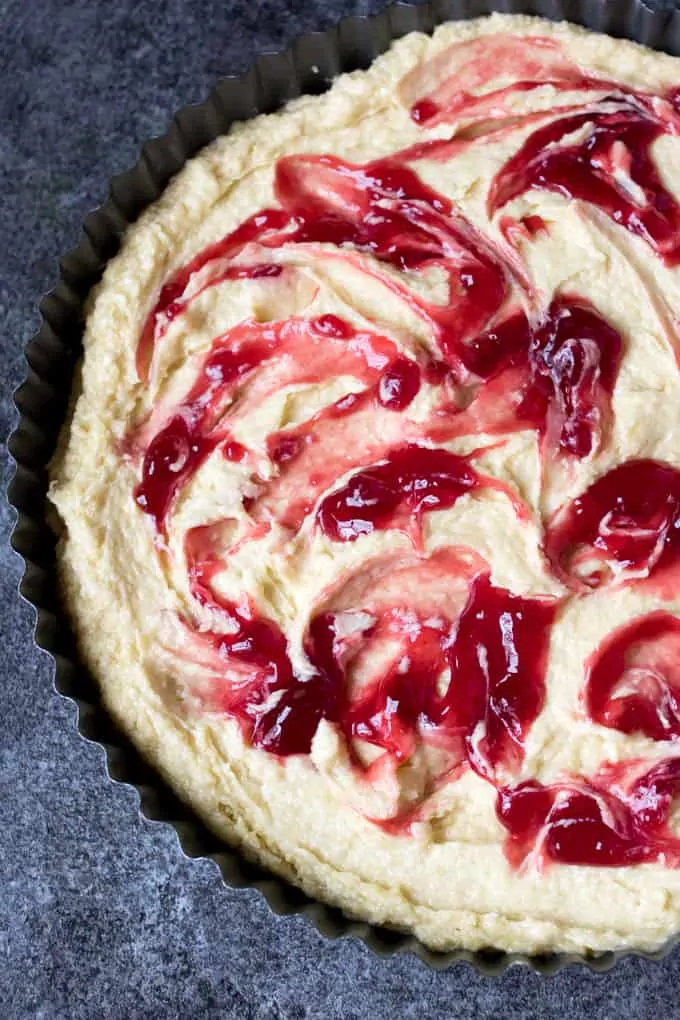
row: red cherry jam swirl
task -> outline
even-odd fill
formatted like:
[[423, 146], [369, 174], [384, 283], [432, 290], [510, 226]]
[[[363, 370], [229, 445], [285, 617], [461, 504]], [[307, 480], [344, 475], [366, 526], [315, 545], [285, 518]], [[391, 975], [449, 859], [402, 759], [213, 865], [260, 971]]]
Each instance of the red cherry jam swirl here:
[[669, 819], [674, 802], [680, 792], [680, 757], [666, 759], [649, 767], [649, 762], [629, 762], [622, 766], [608, 766], [590, 780], [580, 777], [547, 786], [532, 780], [498, 791], [497, 816], [508, 833], [506, 852], [511, 863], [517, 868], [530, 857], [536, 865], [554, 863], [603, 867], [622, 867], [643, 863], [656, 862], [675, 867], [680, 866], [680, 840], [669, 827]]
[[[663, 182], [650, 150], [662, 134], [677, 134], [680, 129], [676, 89], [670, 89], [663, 95], [633, 90], [623, 84], [584, 72], [563, 55], [558, 41], [540, 38], [522, 39], [508, 35], [453, 45], [426, 68], [414, 71], [401, 86], [405, 94], [421, 93], [411, 110], [414, 121], [429, 128], [443, 121], [474, 126], [473, 145], [539, 121], [539, 126], [527, 136], [513, 156], [498, 170], [487, 195], [487, 208], [490, 216], [530, 189], [547, 191], [596, 206], [616, 223], [643, 239], [670, 266], [680, 262], [680, 204]], [[579, 92], [589, 93], [582, 101], [517, 115], [511, 101], [519, 94], [546, 87], [577, 97]], [[454, 150], [458, 140], [434, 143], [420, 153], [431, 157]], [[485, 82], [507, 77], [512, 81], [499, 89], [484, 89]], [[435, 92], [420, 93], [433, 79], [438, 81]]]
[[[333, 593], [309, 623], [304, 646], [313, 672], [297, 677], [287, 654], [285, 637], [276, 625], [204, 592], [203, 600], [224, 607], [230, 625], [229, 634], [196, 631], [187, 636], [200, 660], [215, 676], [210, 702], [236, 718], [252, 744], [282, 756], [310, 752], [314, 734], [322, 718], [336, 723], [350, 742], [358, 738], [381, 749], [398, 763], [408, 761], [420, 743], [429, 743], [449, 753], [449, 766], [467, 760], [481, 775], [492, 775], [499, 766], [512, 771], [521, 765], [525, 735], [543, 705], [545, 669], [550, 629], [556, 610], [556, 600], [520, 597], [490, 583], [487, 564], [468, 549], [441, 549], [428, 558], [396, 554], [368, 564]], [[192, 576], [210, 589], [210, 572], [192, 561]], [[357, 665], [370, 658], [388, 662], [369, 675]], [[362, 677], [358, 689], [353, 689], [352, 675]]]
[[[165, 528], [165, 519], [178, 492], [186, 485], [210, 453], [220, 446], [226, 457], [239, 460], [246, 452], [230, 440], [232, 424], [283, 387], [316, 382], [327, 376], [350, 374], [367, 383], [377, 382], [380, 403], [400, 411], [413, 399], [419, 387], [419, 367], [398, 353], [395, 343], [381, 335], [355, 329], [336, 316], [326, 315], [314, 319], [294, 318], [278, 322], [259, 323], [247, 320], [216, 339], [201, 365], [193, 387], [179, 405], [168, 408], [160, 406], [132, 439], [134, 446], [142, 444], [160, 417], [162, 424], [147, 445], [142, 468], [142, 478], [134, 496], [140, 506], [153, 517], [159, 530]], [[237, 413], [228, 415], [237, 396], [239, 400]]]
[[642, 582], [662, 592], [667, 588], [670, 569], [676, 566], [680, 553], [680, 471], [670, 465], [652, 460], [634, 460], [625, 462], [595, 481], [584, 493], [556, 512], [545, 533], [545, 551], [558, 576], [577, 592], [592, 589], [606, 584]]
[[[512, 105], [518, 94], [527, 93], [550, 86], [554, 89], [575, 92], [606, 87], [607, 83], [596, 77], [587, 75], [564, 55], [558, 41], [540, 36], [520, 37], [509, 34], [499, 34], [452, 45], [424, 65], [416, 68], [401, 83], [401, 94], [411, 104], [411, 116], [419, 125], [431, 127], [444, 123], [471, 122], [484, 125], [495, 120], [505, 120], [517, 115]], [[490, 90], [488, 85], [499, 79], [510, 83]]]
[[[508, 294], [514, 271], [506, 257], [468, 222], [449, 200], [431, 189], [397, 156], [356, 166], [329, 155], [302, 155], [279, 158], [275, 168], [274, 193], [282, 208], [262, 210], [177, 272], [164, 288], [146, 323], [137, 354], [139, 378], [146, 379], [156, 347], [174, 320], [207, 288], [238, 277], [278, 282], [282, 267], [270, 261], [302, 249], [318, 260], [339, 260], [357, 264], [364, 273], [375, 276], [428, 325], [443, 354], [455, 362], [458, 346], [492, 322]], [[423, 300], [393, 275], [380, 273], [381, 263], [401, 271], [424, 271], [437, 265], [449, 280], [449, 304], [441, 305]], [[359, 259], [361, 254], [369, 256], [373, 265]]]
[[[549, 191], [597, 206], [616, 223], [643, 239], [670, 265], [677, 265], [680, 260], [680, 204], [663, 183], [650, 151], [653, 143], [668, 130], [668, 122], [657, 114], [652, 105], [637, 98], [625, 97], [576, 114], [565, 116], [536, 130], [496, 176], [488, 195], [488, 210], [492, 214], [531, 188]], [[584, 133], [586, 137], [574, 143], [569, 139]]]
[[443, 450], [411, 444], [391, 449], [383, 462], [353, 474], [344, 485], [324, 497], [318, 508], [316, 517], [322, 531], [337, 542], [355, 541], [359, 536], [387, 527], [405, 531], [419, 546], [423, 514], [452, 507], [460, 497], [484, 486], [508, 493], [507, 488], [490, 478], [484, 478], [470, 464], [468, 458]]
[[588, 661], [584, 697], [584, 706], [590, 718], [601, 725], [627, 733], [639, 733], [656, 740], [680, 739], [680, 619], [664, 611], [657, 611], [638, 618], [614, 631], [602, 644]]
[[244, 736], [251, 745], [282, 757], [309, 753], [314, 735], [322, 718], [337, 719], [345, 693], [334, 679], [321, 673], [303, 679], [296, 675], [290, 660], [286, 636], [274, 622], [261, 617], [249, 602], [238, 606], [225, 600], [210, 598], [213, 606], [219, 605], [223, 622], [229, 626], [229, 632], [197, 630], [186, 620], [185, 645], [193, 661], [203, 666], [211, 680], [210, 690], [203, 695], [206, 706], [214, 711], [223, 712], [238, 721]]
[[[461, 500], [507, 499], [521, 525], [530, 517], [515, 492], [479, 471], [481, 447], [463, 456], [447, 447], [462, 437], [507, 437], [516, 431], [534, 431], [543, 462], [577, 462], [606, 453], [613, 425], [613, 396], [626, 346], [622, 337], [585, 298], [570, 292], [543, 295], [532, 284], [521, 252], [552, 229], [538, 213], [512, 217], [510, 204], [533, 189], [598, 208], [615, 226], [641, 239], [669, 267], [680, 263], [680, 207], [654, 163], [653, 146], [662, 135], [680, 134], [677, 95], [653, 95], [585, 72], [565, 55], [558, 40], [497, 35], [453, 46], [405, 77], [399, 90], [424, 138], [407, 149], [361, 165], [325, 153], [284, 156], [273, 167], [273, 201], [174, 272], [162, 287], [137, 345], [137, 371], [141, 383], [157, 387], [174, 326], [207, 289], [235, 285], [289, 300], [309, 263], [329, 272], [341, 266], [420, 325], [418, 340], [362, 315], [319, 314], [315, 298], [279, 320], [246, 319], [215, 338], [206, 354], [195, 357], [195, 379], [180, 400], [163, 397], [128, 437], [125, 454], [140, 470], [134, 499], [151, 520], [166, 556], [173, 512], [210, 457], [231, 460], [247, 480], [240, 518], [216, 520], [191, 528], [184, 536], [184, 558], [193, 610], [181, 617], [178, 657], [201, 669], [205, 707], [236, 719], [247, 742], [276, 756], [309, 755], [323, 721], [342, 738], [351, 766], [363, 782], [425, 761], [428, 774], [414, 809], [466, 767], [497, 788], [497, 808], [511, 862], [622, 866], [660, 860], [680, 865], [679, 843], [668, 826], [674, 799], [680, 791], [680, 758], [602, 766], [594, 777], [568, 776], [548, 786], [533, 780], [511, 785], [524, 763], [527, 738], [544, 705], [551, 630], [564, 600], [515, 593], [494, 583], [489, 565], [476, 551], [458, 546], [428, 548], [426, 515], [451, 511]], [[670, 598], [680, 544], [680, 471], [654, 460], [633, 460], [613, 468], [555, 514], [544, 529], [545, 558], [573, 599], [607, 584], [641, 585]], [[671, 613], [657, 610], [610, 633], [585, 664], [582, 710], [597, 724], [663, 742], [680, 738], [680, 623]], [[238, 551], [262, 538], [282, 535], [279, 555], [318, 541], [358, 552], [366, 535], [394, 532], [396, 548], [345, 570], [315, 601], [295, 655], [285, 632], [247, 594], [226, 598], [219, 583]], [[522, 135], [492, 180], [485, 203], [492, 230], [482, 230], [424, 179], [423, 157], [441, 166], [468, 148], [509, 138]], [[348, 378], [348, 390], [308, 416], [256, 440], [244, 439], [238, 425], [279, 393]], [[394, 803], [391, 820], [413, 816], [414, 804]], [[528, 112], [517, 112], [519, 95], [529, 96]], [[546, 110], [545, 85], [555, 92]]]
[[471, 379], [480, 381], [472, 387], [473, 398], [466, 410], [458, 415], [454, 425], [460, 434], [505, 434], [532, 427], [541, 437], [544, 456], [587, 457], [601, 448], [610, 430], [612, 419], [611, 400], [623, 352], [621, 335], [581, 298], [563, 296], [552, 301], [546, 312], [532, 326], [524, 313], [517, 313], [494, 328], [481, 334], [460, 353]]
[[[333, 601], [343, 609], [320, 613], [310, 624], [308, 647], [310, 658], [326, 676], [336, 676], [343, 687], [361, 659], [380, 658], [380, 646], [387, 647], [389, 663], [372, 676], [359, 669], [362, 680], [355, 698], [351, 699], [342, 723], [348, 738], [358, 738], [385, 750], [399, 762], [407, 761], [421, 742], [449, 751], [448, 767], [465, 759], [484, 776], [500, 767], [514, 771], [523, 760], [523, 739], [543, 704], [545, 668], [550, 627], [556, 610], [555, 600], [522, 598], [491, 584], [487, 567], [464, 549], [439, 550], [431, 558], [404, 563], [385, 561], [369, 568], [359, 586], [355, 577]], [[360, 611], [369, 621], [358, 642], [356, 632], [339, 627], [339, 620]]]

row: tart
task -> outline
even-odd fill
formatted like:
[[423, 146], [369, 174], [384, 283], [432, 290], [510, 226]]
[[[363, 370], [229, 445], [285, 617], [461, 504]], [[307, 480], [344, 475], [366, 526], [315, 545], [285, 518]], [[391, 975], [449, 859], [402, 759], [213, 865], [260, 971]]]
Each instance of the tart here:
[[680, 63], [634, 44], [531, 18], [497, 15], [407, 36], [365, 71], [341, 76], [329, 91], [237, 126], [191, 161], [130, 230], [91, 298], [73, 407], [51, 467], [50, 497], [60, 520], [59, 570], [81, 651], [111, 712], [142, 752], [218, 835], [314, 896], [363, 919], [408, 930], [433, 949], [492, 947], [530, 953], [656, 947], [680, 928], [680, 430]]

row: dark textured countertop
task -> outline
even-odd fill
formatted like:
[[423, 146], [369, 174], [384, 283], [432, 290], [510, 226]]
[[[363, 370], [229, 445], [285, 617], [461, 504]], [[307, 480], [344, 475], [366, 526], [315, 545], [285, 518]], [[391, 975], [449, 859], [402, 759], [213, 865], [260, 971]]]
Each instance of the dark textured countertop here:
[[[0, 583], [3, 675], [0, 687], [0, 1018], [167, 1018], [235, 1017], [244, 1020], [462, 1018], [569, 1018], [680, 1018], [680, 950], [659, 964], [629, 957], [604, 977], [573, 967], [550, 979], [516, 968], [498, 980], [485, 979], [464, 964], [436, 974], [411, 957], [380, 961], [357, 941], [327, 943], [303, 920], [274, 918], [258, 894], [227, 890], [211, 862], [184, 859], [172, 828], [140, 819], [132, 791], [106, 779], [103, 751], [77, 736], [74, 707], [53, 692], [50, 661], [32, 646], [33, 612], [16, 598], [21, 565], [6, 543], [13, 519], [3, 499]], [[141, 141], [163, 131], [176, 107], [203, 98], [219, 75], [244, 69], [258, 50], [281, 47], [301, 31], [320, 28], [346, 13], [367, 13], [380, 7], [379, 0], [206, 0], [0, 0], [0, 330], [3, 342], [1, 405], [3, 441], [15, 420], [10, 393], [23, 377], [22, 349], [38, 325], [38, 298], [55, 283], [56, 257], [77, 242], [82, 216], [105, 197], [108, 177], [134, 163]], [[4, 481], [10, 472], [3, 446]]]

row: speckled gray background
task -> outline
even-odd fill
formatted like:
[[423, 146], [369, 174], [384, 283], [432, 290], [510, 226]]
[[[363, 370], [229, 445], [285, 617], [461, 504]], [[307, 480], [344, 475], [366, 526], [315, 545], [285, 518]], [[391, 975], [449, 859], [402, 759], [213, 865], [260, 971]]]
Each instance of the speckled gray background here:
[[[602, 977], [574, 967], [549, 980], [517, 969], [496, 980], [485, 979], [464, 965], [434, 974], [413, 958], [376, 960], [363, 945], [350, 941], [326, 943], [302, 919], [274, 919], [257, 894], [225, 890], [213, 864], [184, 860], [172, 829], [140, 819], [132, 792], [107, 780], [102, 751], [77, 736], [74, 708], [53, 693], [51, 663], [31, 646], [33, 613], [16, 598], [21, 565], [6, 543], [13, 520], [3, 500], [0, 510], [1, 544], [2, 680], [0, 684], [0, 1018], [172, 1018], [233, 1017], [239, 1020], [493, 1018], [497, 1020], [627, 1018], [666, 1020], [680, 1016], [680, 951], [658, 964], [630, 958]], [[204, 97], [219, 75], [244, 69], [260, 49], [281, 47], [302, 31], [323, 27], [344, 14], [377, 11], [380, 0], [238, 0], [150, 0], [0, 0], [0, 333], [3, 345], [0, 409], [3, 442], [15, 419], [10, 395], [23, 373], [22, 348], [37, 326], [37, 300], [55, 283], [55, 258], [77, 242], [81, 217], [105, 197], [108, 177], [134, 163], [142, 139], [163, 132], [175, 108]], [[2, 467], [5, 482], [10, 472], [3, 446]]]

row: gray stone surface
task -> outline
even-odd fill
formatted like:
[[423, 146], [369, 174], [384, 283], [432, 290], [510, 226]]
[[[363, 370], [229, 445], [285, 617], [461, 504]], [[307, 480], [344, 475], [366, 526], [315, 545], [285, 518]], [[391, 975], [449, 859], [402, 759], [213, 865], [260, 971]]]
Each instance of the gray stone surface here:
[[[102, 751], [77, 736], [74, 708], [54, 693], [49, 659], [32, 647], [33, 612], [16, 598], [21, 565], [6, 543], [13, 519], [2, 501], [0, 591], [2, 622], [0, 701], [0, 1018], [202, 1018], [400, 1018], [680, 1018], [680, 952], [658, 964], [630, 958], [602, 978], [574, 967], [549, 980], [517, 968], [499, 980], [484, 979], [464, 964], [436, 974], [411, 957], [380, 961], [356, 941], [326, 943], [303, 919], [275, 919], [256, 893], [225, 890], [212, 863], [186, 861], [170, 828], [141, 819], [132, 792], [107, 780]], [[379, 6], [377, 0], [247, 0], [186, 3], [181, 0], [0, 0], [0, 335], [2, 339], [0, 410], [3, 441], [14, 420], [10, 393], [23, 377], [22, 348], [38, 324], [37, 299], [54, 284], [57, 256], [77, 242], [81, 217], [105, 196], [108, 177], [134, 163], [141, 140], [163, 131], [175, 108], [205, 96], [219, 75], [245, 68], [257, 50], [284, 45], [299, 32], [325, 26], [344, 13], [367, 13]], [[10, 472], [3, 452], [4, 480]]]

